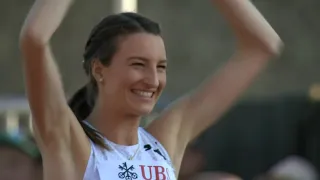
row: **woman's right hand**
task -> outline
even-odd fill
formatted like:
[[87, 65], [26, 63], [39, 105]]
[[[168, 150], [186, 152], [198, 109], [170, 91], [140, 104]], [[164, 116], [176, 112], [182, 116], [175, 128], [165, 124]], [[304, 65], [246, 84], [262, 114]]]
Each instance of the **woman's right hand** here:
[[20, 39], [22, 40], [27, 37], [31, 36], [37, 40], [38, 42], [43, 44], [48, 43], [54, 33], [60, 25], [73, 1], [74, 0], [36, 0], [33, 5], [25, 21], [21, 32]]

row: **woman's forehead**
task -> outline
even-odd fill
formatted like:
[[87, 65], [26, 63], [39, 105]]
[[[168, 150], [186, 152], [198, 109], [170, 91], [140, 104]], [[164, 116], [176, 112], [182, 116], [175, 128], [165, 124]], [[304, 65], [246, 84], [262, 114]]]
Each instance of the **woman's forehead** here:
[[159, 36], [147, 33], [138, 33], [129, 36], [122, 40], [119, 44], [117, 52], [115, 56], [121, 57], [127, 59], [131, 59], [135, 57], [139, 57], [140, 59], [149, 60], [162, 60], [162, 61], [166, 60], [166, 55], [165, 46], [162, 38]]

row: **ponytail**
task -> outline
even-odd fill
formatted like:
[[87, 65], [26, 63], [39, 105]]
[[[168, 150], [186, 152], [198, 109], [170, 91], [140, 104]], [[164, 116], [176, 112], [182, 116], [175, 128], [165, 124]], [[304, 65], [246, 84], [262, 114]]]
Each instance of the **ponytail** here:
[[69, 106], [75, 115], [76, 117], [83, 129], [88, 138], [95, 144], [105, 149], [109, 149], [105, 143], [103, 138], [99, 132], [92, 127], [85, 123], [84, 120], [89, 116], [92, 111], [94, 106], [95, 94], [90, 87], [93, 85], [89, 84], [84, 86], [75, 93], [68, 102]]

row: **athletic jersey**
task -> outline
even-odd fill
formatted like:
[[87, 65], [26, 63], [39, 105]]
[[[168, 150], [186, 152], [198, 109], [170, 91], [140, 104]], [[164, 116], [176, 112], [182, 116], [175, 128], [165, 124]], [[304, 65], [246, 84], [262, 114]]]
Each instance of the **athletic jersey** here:
[[130, 146], [119, 145], [112, 142], [105, 138], [105, 143], [112, 150], [105, 150], [96, 145], [91, 142], [91, 153], [85, 173], [84, 180], [155, 180], [176, 180], [175, 173], [173, 166], [166, 150], [153, 136], [142, 128], [138, 128], [138, 144]]

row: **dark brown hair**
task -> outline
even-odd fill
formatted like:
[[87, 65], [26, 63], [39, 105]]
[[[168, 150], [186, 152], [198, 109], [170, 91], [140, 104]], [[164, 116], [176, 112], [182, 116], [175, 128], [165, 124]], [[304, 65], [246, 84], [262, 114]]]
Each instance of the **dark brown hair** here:
[[75, 93], [69, 101], [69, 106], [77, 118], [85, 132], [92, 142], [103, 148], [108, 149], [100, 133], [92, 127], [83, 121], [89, 116], [93, 109], [98, 92], [97, 83], [91, 72], [92, 59], [98, 59], [104, 66], [109, 66], [113, 57], [117, 50], [119, 38], [132, 34], [142, 32], [158, 35], [161, 33], [159, 24], [143, 16], [136, 13], [121, 13], [108, 16], [94, 27], [86, 44], [84, 55], [83, 67], [90, 80], [89, 82]]

